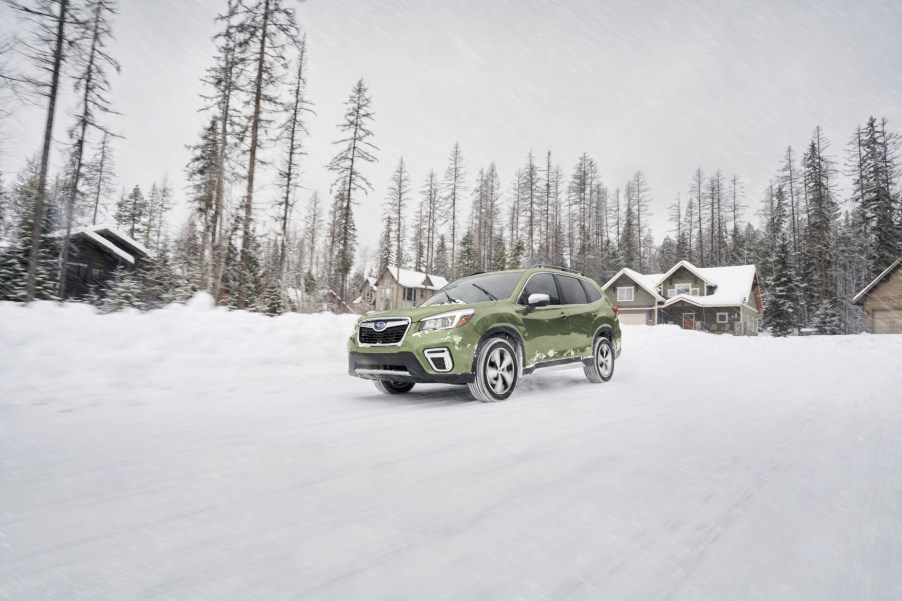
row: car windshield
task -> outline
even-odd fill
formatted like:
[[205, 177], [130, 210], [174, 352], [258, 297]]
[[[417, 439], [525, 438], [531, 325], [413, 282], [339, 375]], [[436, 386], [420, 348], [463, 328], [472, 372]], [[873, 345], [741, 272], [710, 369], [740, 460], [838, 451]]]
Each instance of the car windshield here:
[[474, 303], [509, 298], [513, 293], [523, 274], [522, 270], [478, 275], [467, 277], [453, 282], [423, 302], [420, 306], [426, 306], [446, 304]]

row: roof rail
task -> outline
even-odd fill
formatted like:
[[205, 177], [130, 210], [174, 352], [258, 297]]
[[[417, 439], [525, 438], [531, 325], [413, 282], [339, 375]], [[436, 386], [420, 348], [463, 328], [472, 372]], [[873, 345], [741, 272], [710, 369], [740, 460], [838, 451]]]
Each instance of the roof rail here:
[[576, 274], [583, 276], [584, 274], [577, 270], [570, 268], [560, 266], [556, 265], [544, 264], [537, 264], [532, 266], [532, 268], [543, 268], [554, 269]]

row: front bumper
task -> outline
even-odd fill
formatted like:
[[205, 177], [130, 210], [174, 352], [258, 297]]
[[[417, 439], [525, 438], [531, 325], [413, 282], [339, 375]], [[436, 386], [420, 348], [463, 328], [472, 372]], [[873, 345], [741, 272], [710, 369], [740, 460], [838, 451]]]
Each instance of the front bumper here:
[[465, 384], [475, 381], [472, 373], [457, 374], [437, 373], [431, 373], [426, 370], [413, 352], [360, 352], [350, 351], [349, 356], [349, 375], [365, 379], [399, 382], [424, 383]]

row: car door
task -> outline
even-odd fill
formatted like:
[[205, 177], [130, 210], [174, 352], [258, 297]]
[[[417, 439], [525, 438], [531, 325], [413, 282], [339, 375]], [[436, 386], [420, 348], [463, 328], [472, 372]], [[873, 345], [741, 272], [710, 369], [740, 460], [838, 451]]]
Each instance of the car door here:
[[[524, 333], [525, 367], [529, 367], [542, 362], [563, 358], [562, 348], [566, 348], [568, 338], [570, 334], [566, 314], [562, 306], [557, 285], [551, 273], [538, 272], [532, 275], [526, 282], [517, 302], [524, 307], [522, 315]], [[531, 312], [526, 311], [527, 299], [532, 294], [547, 294], [550, 299], [549, 306], [537, 307]]]
[[584, 357], [591, 355], [591, 345], [593, 332], [594, 314], [588, 301], [586, 293], [579, 279], [575, 277], [561, 274], [555, 274], [556, 283], [561, 294], [561, 300], [566, 316], [566, 321], [569, 333], [565, 352], [567, 356]]

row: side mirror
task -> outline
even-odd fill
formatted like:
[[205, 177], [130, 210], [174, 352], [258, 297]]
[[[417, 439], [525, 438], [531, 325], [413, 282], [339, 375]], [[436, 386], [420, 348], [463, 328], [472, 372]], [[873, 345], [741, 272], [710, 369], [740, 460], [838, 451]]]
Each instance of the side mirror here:
[[527, 313], [530, 313], [535, 310], [536, 307], [541, 307], [546, 306], [550, 304], [550, 296], [546, 294], [536, 293], [529, 295], [527, 302]]

